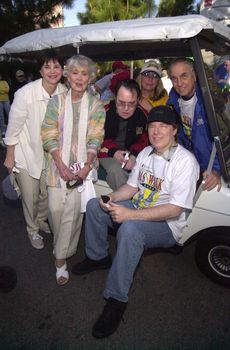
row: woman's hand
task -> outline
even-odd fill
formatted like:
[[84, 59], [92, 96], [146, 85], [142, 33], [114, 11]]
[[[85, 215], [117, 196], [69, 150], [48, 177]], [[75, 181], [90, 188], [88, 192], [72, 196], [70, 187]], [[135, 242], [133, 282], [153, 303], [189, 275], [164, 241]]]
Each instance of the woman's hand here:
[[11, 173], [15, 165], [15, 159], [14, 152], [15, 146], [7, 146], [7, 149], [6, 156], [5, 160], [3, 164], [7, 169], [9, 174]]
[[82, 179], [84, 180], [86, 179], [88, 175], [91, 170], [90, 166], [87, 164], [85, 166], [78, 171], [75, 175], [76, 175]]
[[74, 179], [74, 175], [70, 169], [66, 166], [62, 160], [60, 160], [56, 162], [55, 163], [59, 172], [61, 178], [65, 181], [72, 181]]
[[74, 180], [74, 175], [72, 172], [62, 160], [58, 148], [51, 153], [56, 166], [59, 172], [61, 178], [65, 181], [70, 181]]
[[74, 179], [74, 175], [68, 167], [63, 163], [63, 166], [59, 167], [58, 168], [61, 178], [65, 181], [70, 181]]

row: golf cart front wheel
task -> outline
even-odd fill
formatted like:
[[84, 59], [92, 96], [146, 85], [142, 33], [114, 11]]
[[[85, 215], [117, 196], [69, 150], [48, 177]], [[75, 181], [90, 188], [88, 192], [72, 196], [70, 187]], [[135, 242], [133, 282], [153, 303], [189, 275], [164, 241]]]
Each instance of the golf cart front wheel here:
[[205, 233], [198, 239], [195, 250], [195, 257], [196, 263], [201, 272], [205, 274], [209, 278], [215, 282], [230, 288], [230, 232], [229, 228], [223, 227], [222, 227], [205, 230]]

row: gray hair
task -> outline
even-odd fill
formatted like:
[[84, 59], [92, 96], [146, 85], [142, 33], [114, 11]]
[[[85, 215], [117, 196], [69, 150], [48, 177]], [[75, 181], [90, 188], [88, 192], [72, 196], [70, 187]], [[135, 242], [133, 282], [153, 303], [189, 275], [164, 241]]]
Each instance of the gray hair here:
[[171, 76], [171, 70], [174, 65], [178, 63], [182, 63], [187, 64], [190, 68], [192, 72], [196, 74], [194, 65], [194, 61], [192, 59], [183, 57], [184, 58], [177, 58], [172, 61], [169, 65], [167, 72], [169, 77]]
[[81, 67], [83, 66], [88, 68], [90, 79], [91, 83], [96, 77], [97, 69], [96, 65], [93, 61], [93, 60], [83, 55], [75, 55], [68, 59], [64, 68], [64, 72], [63, 75], [64, 77], [68, 77], [70, 71], [77, 67]]

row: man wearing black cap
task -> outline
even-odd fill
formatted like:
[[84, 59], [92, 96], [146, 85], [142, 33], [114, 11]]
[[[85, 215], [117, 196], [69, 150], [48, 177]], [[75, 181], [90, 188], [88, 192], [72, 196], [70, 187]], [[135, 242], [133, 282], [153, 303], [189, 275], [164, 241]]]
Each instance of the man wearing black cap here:
[[[175, 245], [182, 236], [182, 231], [186, 224], [186, 212], [192, 209], [194, 195], [199, 174], [199, 167], [194, 155], [176, 142], [176, 136], [179, 122], [177, 114], [167, 106], [159, 106], [151, 110], [148, 117], [148, 134], [151, 146], [144, 148], [137, 158], [136, 165], [132, 171], [126, 184], [120, 187], [117, 191], [110, 193], [107, 203], [97, 199], [93, 199], [87, 204], [85, 233], [86, 241], [86, 259], [73, 267], [72, 272], [80, 275], [88, 273], [94, 270], [105, 269], [111, 267], [108, 276], [104, 293], [106, 304], [102, 313], [94, 325], [92, 335], [97, 338], [107, 337], [117, 329], [128, 302], [128, 295], [136, 268], [145, 249], [157, 247], [169, 247]], [[117, 250], [111, 266], [111, 261], [108, 251], [107, 232], [107, 227], [117, 227]]]

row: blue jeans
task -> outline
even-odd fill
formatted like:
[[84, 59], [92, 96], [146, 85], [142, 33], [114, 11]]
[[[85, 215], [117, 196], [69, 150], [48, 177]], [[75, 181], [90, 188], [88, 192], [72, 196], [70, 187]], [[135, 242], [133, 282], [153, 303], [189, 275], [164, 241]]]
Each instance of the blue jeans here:
[[[136, 268], [145, 249], [157, 247], [169, 247], [175, 245], [176, 242], [166, 221], [153, 221], [129, 220], [119, 225], [117, 233], [117, 250], [110, 270], [108, 275], [104, 292], [104, 297], [107, 298], [111, 297], [123, 302], [127, 302], [129, 290], [131, 286]], [[94, 198], [89, 201], [87, 207], [85, 229], [86, 254], [90, 259], [97, 260], [104, 258], [108, 255], [108, 250], [109, 246], [107, 238], [108, 232], [108, 226], [113, 227], [113, 223], [109, 214], [101, 209], [98, 198]], [[117, 203], [129, 208], [134, 208], [132, 202], [130, 200]]]
[[4, 111], [5, 111], [7, 119], [8, 119], [8, 115], [10, 110], [10, 105], [9, 101], [0, 101], [0, 128], [1, 132], [4, 132], [5, 134], [6, 128], [4, 115]]

